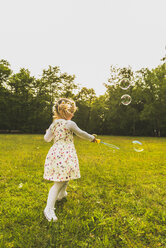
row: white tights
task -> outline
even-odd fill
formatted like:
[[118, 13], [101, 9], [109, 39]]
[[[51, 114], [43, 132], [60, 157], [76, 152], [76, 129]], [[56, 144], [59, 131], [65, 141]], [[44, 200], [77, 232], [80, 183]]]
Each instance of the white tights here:
[[67, 187], [68, 181], [63, 181], [65, 182], [54, 182], [54, 184], [51, 188], [48, 195], [47, 203], [47, 207], [53, 209], [55, 205], [56, 199], [57, 201], [58, 196], [60, 197], [64, 195], [65, 193], [65, 191]]

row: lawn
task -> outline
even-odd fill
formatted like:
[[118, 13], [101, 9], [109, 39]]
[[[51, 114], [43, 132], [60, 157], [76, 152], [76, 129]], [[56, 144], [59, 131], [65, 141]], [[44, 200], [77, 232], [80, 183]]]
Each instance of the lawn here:
[[[95, 144], [75, 137], [75, 145], [79, 159], [81, 175], [81, 179], [70, 181], [67, 189], [68, 193], [67, 199], [64, 199], [60, 202], [56, 203], [56, 214], [58, 218], [58, 222], [54, 223], [49, 223], [45, 218], [43, 214], [47, 199], [48, 192], [53, 183], [43, 179], [44, 163], [46, 155], [52, 143], [46, 143], [43, 139], [43, 135], [0, 135], [0, 196], [1, 200], [0, 213], [0, 247], [9, 248], [15, 247], [26, 248], [49, 248], [53, 247], [64, 248], [69, 247], [73, 248], [86, 247], [109, 247], [116, 248], [121, 247], [148, 248], [166, 247], [166, 142], [166, 138], [133, 137], [99, 136], [103, 141], [117, 145], [121, 150], [114, 150], [102, 144]], [[140, 152], [136, 152], [133, 148], [132, 143], [133, 140], [139, 140], [143, 145], [144, 151]]]

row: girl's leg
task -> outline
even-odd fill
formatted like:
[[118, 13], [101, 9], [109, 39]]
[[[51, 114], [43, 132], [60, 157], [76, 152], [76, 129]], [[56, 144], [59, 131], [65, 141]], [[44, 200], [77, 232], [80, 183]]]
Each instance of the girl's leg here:
[[58, 195], [61, 190], [61, 189], [64, 185], [66, 182], [54, 182], [54, 184], [51, 188], [49, 192], [47, 201], [47, 205], [46, 207], [50, 209], [54, 209], [55, 203], [57, 199]]
[[62, 198], [67, 196], [66, 187], [67, 189], [68, 181], [67, 181], [65, 182], [64, 183], [64, 184], [61, 189], [58, 195], [58, 196], [57, 200], [61, 200]]

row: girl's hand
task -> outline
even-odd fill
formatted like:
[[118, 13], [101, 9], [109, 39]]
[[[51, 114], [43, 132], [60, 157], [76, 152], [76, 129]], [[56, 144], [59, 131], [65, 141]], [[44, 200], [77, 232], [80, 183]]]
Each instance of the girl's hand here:
[[91, 134], [95, 137], [92, 141], [92, 142], [97, 143], [97, 138], [96, 140], [97, 136], [96, 134]]
[[97, 143], [97, 141], [95, 137], [92, 141], [92, 142]]

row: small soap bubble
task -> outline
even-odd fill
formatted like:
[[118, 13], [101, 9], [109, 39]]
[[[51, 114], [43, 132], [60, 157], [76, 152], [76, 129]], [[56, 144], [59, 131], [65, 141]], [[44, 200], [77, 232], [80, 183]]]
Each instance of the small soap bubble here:
[[18, 188], [22, 188], [23, 187], [23, 183], [20, 183], [18, 187]]
[[137, 152], [142, 152], [144, 150], [143, 147], [142, 143], [140, 141], [134, 140], [136, 141], [132, 141], [133, 145], [133, 149]]
[[123, 78], [119, 83], [120, 88], [124, 90], [127, 90], [130, 86], [130, 80], [127, 78]]
[[132, 99], [130, 95], [126, 94], [122, 96], [121, 99], [121, 103], [124, 105], [129, 105], [131, 103]]

